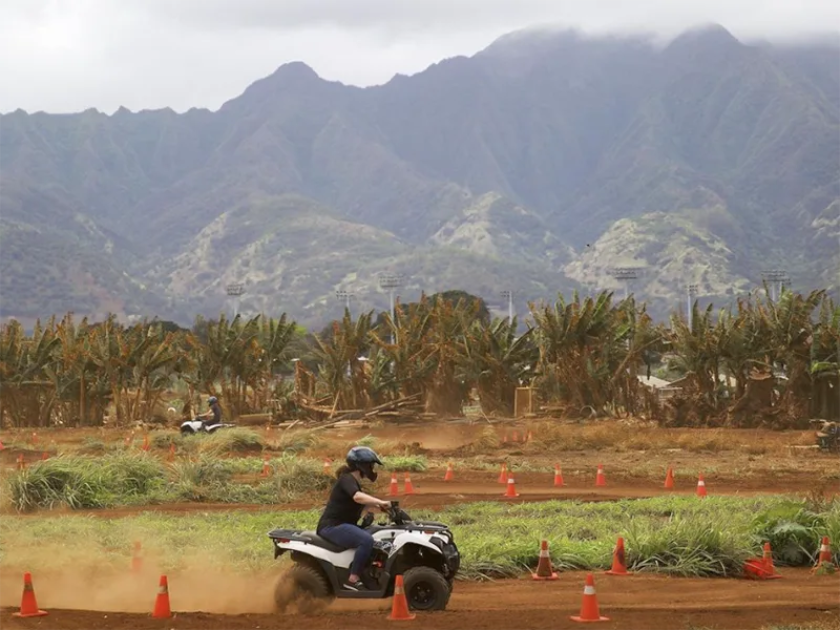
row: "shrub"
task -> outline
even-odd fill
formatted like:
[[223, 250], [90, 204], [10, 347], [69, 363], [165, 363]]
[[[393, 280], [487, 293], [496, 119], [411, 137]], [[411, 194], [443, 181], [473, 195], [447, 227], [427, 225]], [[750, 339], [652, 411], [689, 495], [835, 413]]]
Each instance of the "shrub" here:
[[423, 472], [427, 470], [428, 466], [426, 457], [421, 455], [391, 455], [393, 456], [383, 457], [382, 460], [386, 469], [393, 472]]
[[58, 456], [44, 461], [40, 461], [13, 475], [8, 481], [9, 501], [19, 511], [67, 506], [73, 509], [106, 507], [135, 501], [158, 491], [165, 486], [165, 468], [157, 459], [149, 457], [144, 453], [118, 453], [97, 458], [82, 456]]
[[[198, 448], [199, 452], [216, 455], [239, 453], [258, 452], [265, 448], [263, 437], [251, 430], [240, 428], [231, 428], [229, 429], [222, 429], [210, 435], [200, 437], [200, 442]], [[193, 439], [199, 436], [189, 436]]]

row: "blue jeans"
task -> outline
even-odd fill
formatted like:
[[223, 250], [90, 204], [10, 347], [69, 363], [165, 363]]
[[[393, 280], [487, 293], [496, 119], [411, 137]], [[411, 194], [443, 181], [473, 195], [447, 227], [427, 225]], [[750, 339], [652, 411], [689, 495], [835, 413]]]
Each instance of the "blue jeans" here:
[[326, 527], [319, 532], [320, 536], [336, 545], [347, 548], [356, 548], [351, 570], [352, 575], [360, 576], [365, 564], [372, 552], [374, 540], [371, 534], [353, 524], [345, 523], [336, 526]]

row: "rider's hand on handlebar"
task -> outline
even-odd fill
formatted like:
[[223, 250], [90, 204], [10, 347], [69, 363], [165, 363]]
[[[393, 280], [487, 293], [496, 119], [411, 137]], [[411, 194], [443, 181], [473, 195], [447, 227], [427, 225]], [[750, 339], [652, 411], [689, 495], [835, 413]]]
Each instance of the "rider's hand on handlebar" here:
[[383, 512], [388, 510], [391, 506], [391, 502], [389, 501], [380, 501], [379, 505], [378, 506]]

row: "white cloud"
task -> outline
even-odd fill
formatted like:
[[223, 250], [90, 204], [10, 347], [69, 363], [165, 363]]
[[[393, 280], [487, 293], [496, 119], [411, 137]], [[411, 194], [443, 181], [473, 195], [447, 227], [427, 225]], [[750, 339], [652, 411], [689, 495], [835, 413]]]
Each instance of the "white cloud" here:
[[304, 61], [325, 78], [360, 85], [383, 83], [396, 73], [414, 73], [443, 58], [461, 54], [473, 54], [503, 33], [537, 24], [573, 25], [589, 32], [644, 30], [670, 36], [697, 23], [720, 22], [740, 38], [760, 37], [779, 38], [840, 29], [840, 2], [823, 0], [739, 0], [679, 0], [597, 0], [321, 0], [1, 0], [0, 5], [0, 111], [22, 109], [67, 112], [94, 107], [109, 112], [122, 105], [134, 110], [170, 106], [179, 111], [195, 106], [215, 108], [286, 61]]

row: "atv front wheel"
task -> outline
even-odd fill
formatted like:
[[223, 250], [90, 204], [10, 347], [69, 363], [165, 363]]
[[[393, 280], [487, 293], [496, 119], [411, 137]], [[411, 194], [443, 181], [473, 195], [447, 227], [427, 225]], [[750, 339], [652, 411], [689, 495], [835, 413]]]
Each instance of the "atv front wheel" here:
[[451, 594], [451, 587], [441, 573], [429, 567], [415, 567], [405, 572], [403, 576], [405, 594], [409, 608], [414, 610], [427, 611], [445, 610]]
[[292, 607], [299, 613], [314, 612], [328, 605], [332, 600], [334, 596], [325, 577], [313, 567], [302, 564], [294, 564], [289, 570], [280, 577], [276, 585], [274, 594], [276, 610], [281, 613]]

